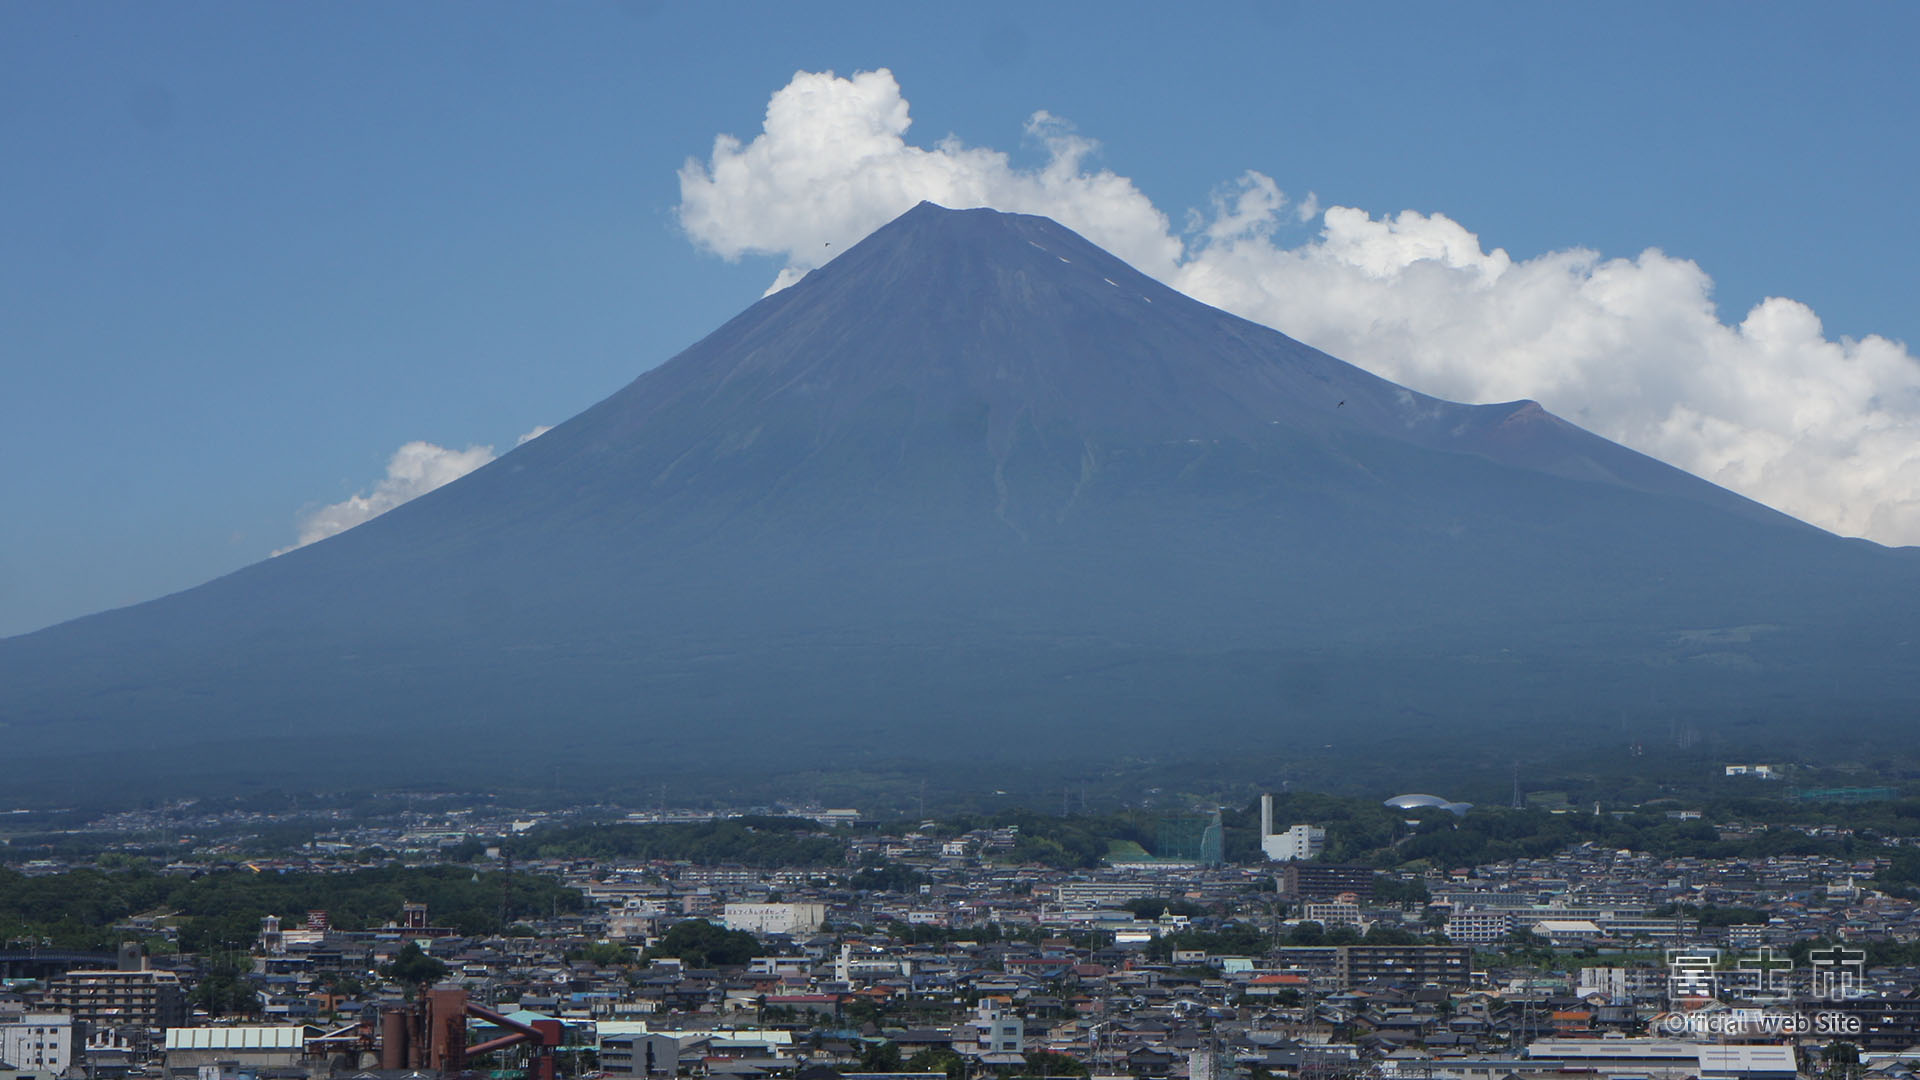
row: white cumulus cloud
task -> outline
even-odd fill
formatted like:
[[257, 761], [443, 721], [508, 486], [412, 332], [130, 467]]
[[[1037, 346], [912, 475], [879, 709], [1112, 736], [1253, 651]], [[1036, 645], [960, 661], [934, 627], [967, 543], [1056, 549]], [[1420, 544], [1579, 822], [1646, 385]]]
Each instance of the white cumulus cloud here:
[[1049, 160], [1037, 170], [1016, 169], [1006, 154], [945, 139], [930, 150], [907, 144], [908, 107], [891, 73], [883, 70], [846, 78], [800, 72], [769, 101], [763, 133], [745, 144], [726, 134], [716, 138], [710, 161], [689, 160], [680, 171], [680, 220], [690, 237], [729, 259], [745, 254], [779, 254], [786, 263], [770, 292], [791, 283], [847, 246], [925, 199], [953, 208], [984, 206], [1050, 216], [1149, 272], [1165, 272], [1177, 264], [1183, 246], [1164, 215], [1127, 178], [1085, 166], [1096, 145], [1044, 111], [1029, 117], [1025, 131], [1046, 149]]
[[[1048, 112], [1034, 113], [1025, 130], [1048, 154], [1038, 168], [1017, 168], [1006, 154], [945, 138], [926, 148], [908, 142], [909, 107], [890, 72], [800, 73], [770, 99], [762, 132], [747, 142], [721, 134], [708, 161], [689, 160], [681, 171], [680, 223], [694, 242], [725, 257], [768, 254], [784, 261], [773, 288], [786, 285], [924, 198], [954, 208], [980, 206], [1050, 216], [1176, 288], [1429, 394], [1472, 403], [1530, 398], [1602, 435], [1834, 531], [1894, 543], [1920, 543], [1920, 362], [1905, 345], [1877, 336], [1829, 339], [1812, 309], [1791, 299], [1768, 298], [1732, 325], [1721, 320], [1711, 300], [1712, 280], [1698, 264], [1651, 249], [1625, 259], [1574, 248], [1516, 260], [1441, 213], [1380, 214], [1306, 198], [1294, 204], [1267, 175], [1251, 171], [1217, 191], [1206, 209], [1187, 212], [1182, 230], [1126, 178], [1088, 163], [1097, 145]], [[1290, 245], [1282, 237], [1317, 219], [1318, 233]]]
[[1530, 397], [1593, 431], [1834, 531], [1896, 543], [1920, 543], [1920, 363], [1906, 347], [1881, 337], [1828, 339], [1815, 312], [1797, 301], [1769, 297], [1732, 326], [1715, 314], [1710, 277], [1696, 264], [1651, 249], [1627, 260], [1574, 249], [1516, 261], [1444, 216], [1407, 212], [1377, 219], [1357, 209], [1328, 208], [1320, 237], [1288, 250], [1253, 230], [1205, 244], [1185, 261], [1170, 283], [1200, 298], [1275, 327], [1398, 382], [1447, 399], [1485, 402]]
[[[348, 530], [413, 499], [453, 481], [493, 461], [496, 455], [491, 445], [472, 445], [460, 451], [425, 441], [411, 441], [400, 447], [388, 461], [384, 475], [369, 491], [302, 513], [298, 523], [298, 539], [293, 545], [273, 552], [274, 557]], [[517, 446], [545, 434], [550, 428], [543, 424], [518, 437]]]

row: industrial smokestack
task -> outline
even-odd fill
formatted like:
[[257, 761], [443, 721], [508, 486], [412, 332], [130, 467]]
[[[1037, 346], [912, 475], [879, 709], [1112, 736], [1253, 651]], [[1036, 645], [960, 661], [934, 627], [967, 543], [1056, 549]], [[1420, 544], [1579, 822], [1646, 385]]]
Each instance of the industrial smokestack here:
[[380, 1069], [387, 1071], [404, 1070], [408, 1065], [411, 1019], [409, 1011], [399, 1007], [391, 1007], [381, 1013]]

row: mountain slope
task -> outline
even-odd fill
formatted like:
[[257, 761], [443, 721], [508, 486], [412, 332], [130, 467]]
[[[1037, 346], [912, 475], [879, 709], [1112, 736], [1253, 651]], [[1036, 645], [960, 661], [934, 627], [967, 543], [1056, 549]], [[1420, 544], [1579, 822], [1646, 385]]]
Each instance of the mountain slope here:
[[[280, 745], [318, 772], [614, 768], [623, 757], [679, 769], [719, 760], [810, 764], [877, 757], [957, 758], [1278, 753], [1309, 731], [1365, 731], [1407, 740], [1510, 738], [1543, 715], [1568, 725], [1850, 714], [1884, 719], [1920, 690], [1907, 649], [1916, 619], [1900, 599], [1920, 578], [1914, 554], [1836, 538], [1567, 424], [1528, 402], [1466, 407], [1422, 396], [1163, 287], [1050, 220], [922, 205], [591, 409], [477, 472], [344, 534], [177, 595], [0, 642], [0, 719], [17, 754], [52, 759], [112, 746], [139, 751], [96, 767], [123, 771], [160, 758], [218, 774]], [[1167, 724], [1208, 735], [1165, 744]]]

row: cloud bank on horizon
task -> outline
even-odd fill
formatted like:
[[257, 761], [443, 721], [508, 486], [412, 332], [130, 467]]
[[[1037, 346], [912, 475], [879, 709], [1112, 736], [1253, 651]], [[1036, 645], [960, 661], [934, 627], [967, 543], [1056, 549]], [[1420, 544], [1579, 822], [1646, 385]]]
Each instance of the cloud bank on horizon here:
[[[1651, 249], [1624, 259], [1577, 248], [1516, 260], [1441, 213], [1374, 216], [1361, 209], [1290, 201], [1271, 178], [1252, 170], [1223, 187], [1179, 229], [1130, 179], [1088, 164], [1098, 145], [1046, 111], [1033, 114], [1025, 130], [1048, 154], [1038, 169], [1017, 168], [1006, 153], [945, 138], [926, 148], [908, 143], [909, 105], [889, 70], [852, 75], [800, 72], [770, 99], [762, 132], [747, 142], [722, 133], [706, 163], [691, 158], [680, 171], [680, 222], [693, 242], [728, 259], [764, 254], [784, 260], [772, 293], [924, 199], [955, 208], [982, 206], [1052, 217], [1169, 285], [1425, 393], [1468, 403], [1529, 398], [1597, 433], [1830, 530], [1893, 544], [1920, 544], [1920, 362], [1903, 344], [1879, 337], [1829, 339], [1812, 309], [1790, 298], [1767, 298], [1736, 324], [1722, 322], [1712, 302], [1712, 280], [1697, 264]], [[1292, 247], [1275, 238], [1282, 224], [1319, 220], [1319, 234]]]

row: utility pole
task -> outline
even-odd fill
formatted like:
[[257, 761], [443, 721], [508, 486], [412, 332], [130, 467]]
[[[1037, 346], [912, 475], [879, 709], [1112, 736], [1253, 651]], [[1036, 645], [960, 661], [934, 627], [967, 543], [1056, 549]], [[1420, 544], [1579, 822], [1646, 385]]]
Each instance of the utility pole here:
[[511, 853], [503, 848], [502, 853], [503, 865], [501, 875], [500, 921], [501, 933], [505, 935], [509, 927], [508, 919], [510, 895]]

